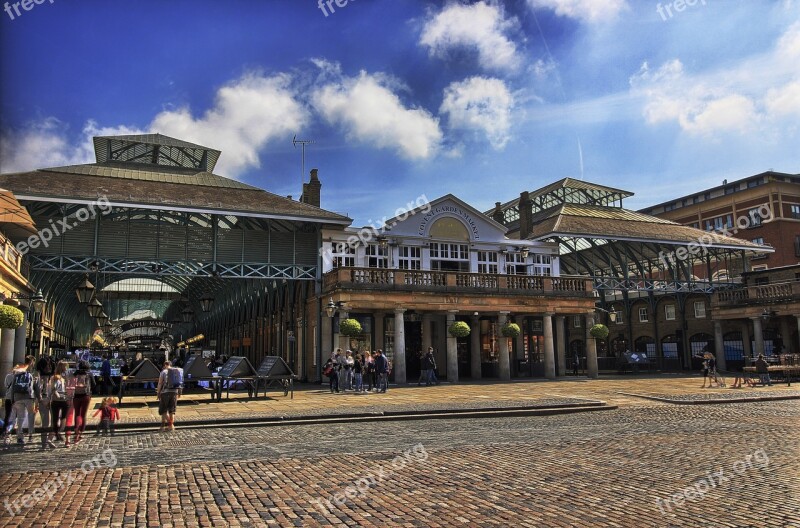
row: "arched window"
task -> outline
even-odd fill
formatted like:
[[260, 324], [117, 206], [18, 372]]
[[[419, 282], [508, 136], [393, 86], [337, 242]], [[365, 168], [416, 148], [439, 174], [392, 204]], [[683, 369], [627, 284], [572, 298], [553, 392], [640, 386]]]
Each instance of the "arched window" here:
[[448, 217], [444, 217], [435, 221], [430, 227], [429, 234], [433, 239], [442, 239], [462, 241], [469, 241], [470, 239], [468, 230], [460, 221], [455, 218]]
[[650, 336], [641, 336], [635, 340], [634, 345], [635, 352], [640, 353], [646, 353], [649, 358], [655, 358], [655, 340]]
[[723, 337], [723, 341], [725, 356], [726, 360], [742, 361], [744, 356], [744, 351], [742, 333], [738, 331], [725, 333]]
[[712, 335], [705, 333], [700, 333], [690, 336], [690, 345], [691, 355], [694, 357], [703, 355], [703, 353], [708, 352], [714, 353], [714, 339]]
[[677, 359], [678, 357], [678, 340], [674, 334], [666, 335], [662, 340], [662, 351], [664, 359], [668, 358]]

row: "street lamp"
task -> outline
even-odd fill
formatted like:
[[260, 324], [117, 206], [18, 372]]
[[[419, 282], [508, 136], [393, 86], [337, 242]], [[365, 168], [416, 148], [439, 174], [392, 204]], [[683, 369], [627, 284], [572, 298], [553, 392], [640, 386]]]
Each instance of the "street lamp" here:
[[181, 313], [183, 322], [186, 323], [191, 323], [193, 319], [194, 315], [194, 312], [190, 307], [186, 307]]
[[331, 297], [330, 300], [326, 307], [326, 313], [329, 318], [333, 318], [337, 311], [338, 310], [344, 308], [345, 304], [343, 302], [339, 301], [334, 302]]
[[203, 312], [206, 313], [210, 312], [212, 306], [215, 300], [213, 296], [209, 294], [202, 296], [199, 301]]
[[88, 310], [91, 317], [98, 318], [103, 311], [103, 305], [95, 296], [88, 304]]
[[83, 281], [78, 286], [75, 291], [79, 301], [82, 304], [88, 304], [91, 300], [95, 291], [94, 285], [89, 281], [88, 274], [86, 274]]
[[612, 323], [616, 322], [617, 317], [617, 313], [613, 306], [612, 305], [611, 310], [606, 310], [602, 308], [598, 307], [595, 307], [595, 309], [603, 312], [607, 313], [609, 317], [609, 321]]
[[98, 326], [103, 327], [108, 323], [109, 319], [108, 315], [103, 311], [102, 310], [98, 317], [96, 317], [98, 324]]

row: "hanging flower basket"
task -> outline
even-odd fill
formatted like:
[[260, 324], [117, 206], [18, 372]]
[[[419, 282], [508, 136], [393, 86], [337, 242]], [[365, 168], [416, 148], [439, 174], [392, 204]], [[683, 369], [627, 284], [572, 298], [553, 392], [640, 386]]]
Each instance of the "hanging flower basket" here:
[[6, 305], [0, 305], [0, 329], [15, 329], [21, 327], [24, 321], [24, 316], [23, 312], [14, 306]]
[[603, 324], [595, 324], [590, 330], [590, 334], [593, 338], [598, 339], [606, 339], [609, 334], [609, 329]]
[[455, 321], [452, 325], [448, 327], [448, 331], [453, 337], [461, 338], [469, 336], [471, 331], [469, 326], [466, 322], [460, 321]]
[[358, 320], [349, 318], [340, 321], [339, 325], [339, 329], [341, 334], [346, 336], [351, 337], [359, 335], [363, 332], [362, 327]]
[[519, 336], [521, 332], [520, 326], [515, 323], [506, 323], [501, 329], [501, 333], [504, 337], [511, 338], [515, 338]]

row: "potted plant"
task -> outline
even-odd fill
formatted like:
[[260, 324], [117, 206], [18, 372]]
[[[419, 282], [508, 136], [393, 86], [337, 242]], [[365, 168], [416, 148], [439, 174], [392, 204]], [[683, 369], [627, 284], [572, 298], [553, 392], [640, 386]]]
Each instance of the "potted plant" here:
[[448, 327], [448, 331], [453, 337], [461, 338], [469, 336], [471, 330], [469, 326], [466, 322], [461, 321], [457, 321]]
[[501, 329], [501, 333], [504, 337], [511, 338], [515, 338], [519, 336], [521, 332], [520, 326], [515, 323], [507, 322]]
[[593, 325], [589, 332], [591, 336], [596, 339], [606, 339], [609, 334], [609, 329], [603, 324], [597, 324]]
[[0, 305], [0, 329], [15, 329], [21, 327], [24, 321], [24, 316], [23, 312], [14, 306], [6, 305]]
[[363, 332], [362, 327], [358, 320], [350, 318], [340, 320], [339, 326], [339, 330], [341, 334], [346, 336], [351, 337], [359, 335]]

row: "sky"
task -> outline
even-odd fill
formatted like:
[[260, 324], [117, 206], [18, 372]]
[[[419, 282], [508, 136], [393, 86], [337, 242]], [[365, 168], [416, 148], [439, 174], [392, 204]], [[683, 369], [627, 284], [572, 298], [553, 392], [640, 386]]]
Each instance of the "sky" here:
[[[323, 208], [349, 215], [357, 226], [376, 223], [422, 197], [432, 200], [450, 192], [481, 211], [567, 176], [635, 192], [624, 205], [637, 209], [771, 169], [779, 172], [800, 173], [800, 0], [492, 0], [470, 1], [372, 0], [272, 0], [123, 0], [14, 0], [0, 12], [0, 171], [4, 173], [92, 162], [91, 136], [157, 132], [223, 151], [215, 172], [296, 199], [311, 167], [320, 169]], [[312, 141], [305, 149], [305, 173], [296, 139]]]

